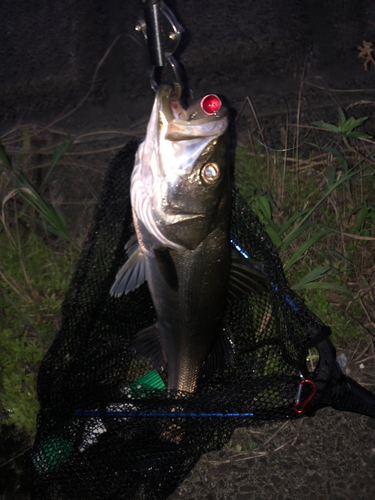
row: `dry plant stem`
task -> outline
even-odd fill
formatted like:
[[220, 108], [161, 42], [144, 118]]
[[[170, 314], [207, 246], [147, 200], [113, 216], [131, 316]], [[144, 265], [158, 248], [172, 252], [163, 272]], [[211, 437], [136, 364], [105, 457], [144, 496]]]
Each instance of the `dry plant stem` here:
[[[374, 286], [370, 288], [369, 288], [363, 296], [363, 298], [368, 294], [369, 294], [372, 301], [374, 301], [374, 297], [372, 293], [372, 289], [373, 291], [375, 288], [375, 286]], [[370, 271], [372, 271], [371, 269]]]
[[[300, 429], [303, 423], [303, 420], [301, 420], [298, 425], [298, 427], [296, 435], [294, 436], [289, 440], [284, 443], [273, 450], [271, 452], [275, 453], [286, 446], [290, 444], [294, 445], [296, 442], [299, 436]], [[258, 455], [254, 455], [246, 457], [240, 458], [235, 461], [243, 461], [262, 456], [270, 454], [266, 452], [264, 454], [260, 453]], [[259, 447], [263, 446], [276, 436], [276, 434], [290, 422], [286, 422], [271, 438], [260, 445]]]
[[254, 144], [253, 137], [249, 130], [247, 128], [247, 132], [249, 139], [253, 155], [254, 153], [255, 155], [255, 146]]
[[[7, 234], [7, 236], [14, 246], [15, 247], [16, 247], [16, 243], [13, 237], [12, 236], [7, 223], [5, 215], [5, 207], [9, 199], [13, 197], [17, 194], [17, 190], [13, 190], [5, 196], [2, 201], [2, 205], [1, 220], [3, 224], [3, 226]], [[16, 203], [14, 199], [14, 206], [15, 204]]]
[[[78, 160], [74, 159], [74, 165], [75, 165], [82, 168], [86, 170], [92, 170], [100, 173], [104, 176], [105, 171], [107, 166], [103, 165], [102, 167], [98, 166], [95, 166], [89, 163], [82, 162]], [[45, 162], [35, 167], [30, 167], [27, 172], [31, 172], [38, 169], [38, 168], [43, 169], [45, 169], [50, 167], [50, 163], [49, 162]], [[72, 163], [72, 159], [68, 158], [64, 160], [64, 156], [62, 159], [60, 159], [58, 164], [62, 167], [70, 167]]]
[[338, 224], [340, 227], [340, 231], [339, 231], [341, 239], [341, 243], [342, 249], [341, 247], [342, 252], [345, 257], [347, 256], [345, 241], [344, 236], [342, 221], [338, 207], [336, 201], [338, 200], [332, 200], [331, 198], [327, 198], [332, 207], [336, 215], [336, 220]]
[[283, 163], [283, 169], [281, 186], [281, 190], [280, 199], [283, 200], [284, 198], [285, 178], [286, 173], [287, 155], [288, 146], [289, 134], [289, 121], [288, 112], [286, 115], [286, 136], [285, 147]]
[[[375, 89], [336, 89], [328, 88], [325, 86], [321, 86], [315, 85], [309, 82], [305, 82], [306, 85], [328, 92], [345, 93], [375, 92]], [[318, 76], [313, 77], [317, 79], [323, 81], [322, 77]]]
[[315, 371], [314, 370], [314, 366], [312, 358], [312, 354], [311, 350], [308, 351], [309, 355], [310, 369], [311, 372]]
[[354, 353], [351, 359], [352, 359], [354, 363], [355, 363], [359, 362], [359, 358], [360, 360], [366, 353], [370, 348], [372, 344], [372, 342], [371, 342], [365, 346], [365, 347], [355, 359], [354, 356], [356, 353], [355, 351]]
[[361, 297], [359, 297], [359, 301], [362, 307], [362, 308], [364, 311], [368, 321], [370, 322], [368, 323], [372, 323], [372, 322], [371, 318], [365, 306]]
[[[297, 113], [296, 118], [297, 122], [296, 127], [296, 154], [297, 162], [296, 166], [297, 166], [296, 176], [297, 196], [296, 203], [298, 203], [300, 196], [299, 176], [298, 172], [299, 160], [299, 134], [300, 126], [299, 128], [300, 122], [301, 106], [302, 94], [302, 90], [304, 81], [305, 67], [304, 67], [302, 72], [299, 91], [298, 100]], [[297, 210], [297, 205], [295, 205], [295, 209]]]
[[204, 455], [201, 460], [203, 462], [208, 463], [214, 465], [219, 465], [227, 463], [230, 463], [230, 460], [208, 460], [204, 458]]
[[24, 450], [24, 451], [13, 457], [11, 459], [4, 463], [0, 465], [0, 468], [5, 466], [6, 465], [10, 463], [19, 457], [23, 455], [29, 450], [33, 447], [31, 446], [30, 446]]
[[258, 337], [263, 334], [267, 327], [270, 319], [272, 315], [271, 312], [270, 312], [266, 310], [261, 321], [261, 324], [258, 332], [257, 333], [257, 337]]
[[[258, 128], [259, 133], [263, 142], [264, 147], [266, 143], [265, 140], [262, 129], [259, 122], [254, 106], [249, 96], [246, 96], [244, 103], [245, 106], [246, 102], [248, 103], [251, 109]], [[269, 172], [269, 156], [267, 153], [266, 157], [267, 159], [267, 172]]]
[[[355, 350], [354, 351], [349, 360], [349, 364], [353, 362], [354, 358], [354, 356], [355, 356], [360, 345], [362, 340], [360, 339], [356, 346]], [[367, 351], [367, 346], [366, 349]], [[363, 355], [362, 353], [361, 356]], [[365, 350], [364, 352], [366, 352]]]
[[[303, 206], [303, 210], [305, 210], [307, 208], [309, 201], [310, 197], [311, 197], [324, 186], [325, 183], [326, 185], [326, 179], [323, 179], [322, 181], [317, 188], [308, 195], [305, 202]], [[322, 173], [318, 175], [323, 175]]]
[[[91, 205], [95, 205], [97, 204], [97, 200], [96, 199], [94, 200], [87, 201], [73, 202], [59, 202], [59, 205], [71, 206], [69, 205], [75, 206], [73, 205], [87, 207]], [[52, 202], [52, 200], [48, 200], [51, 202]]]
[[284, 443], [274, 450], [272, 451], [275, 453], [286, 446], [290, 444], [293, 446], [298, 438], [298, 435], [295, 436], [295, 437], [288, 441]]
[[[371, 236], [361, 236], [357, 234], [346, 233], [342, 233], [345, 236], [347, 236], [356, 240], [362, 240], [371, 241], [375, 241], [375, 237]], [[330, 227], [331, 230], [335, 233], [341, 233], [341, 232], [340, 229], [335, 229], [334, 227]], [[305, 203], [304, 208], [306, 208], [306, 204]]]
[[278, 433], [288, 425], [290, 424], [290, 421], [286, 421], [281, 427], [280, 426], [277, 430], [272, 436], [258, 446], [258, 448], [264, 447], [267, 444], [275, 438]]
[[109, 47], [102, 58], [97, 65], [93, 76], [89, 90], [86, 94], [77, 105], [77, 106], [67, 113], [59, 118], [58, 118], [45, 127], [45, 129], [49, 128], [59, 122], [65, 119], [76, 111], [87, 99], [91, 93], [93, 89], [99, 69], [103, 64], [107, 58], [112, 49], [117, 42], [123, 35], [118, 35]]
[[357, 364], [360, 364], [368, 361], [372, 359], [375, 359], [375, 355], [370, 355], [372, 356], [369, 356], [363, 359], [357, 361]]
[[[366, 236], [362, 236], [343, 232], [342, 234], [345, 236], [350, 237], [354, 239], [362, 240], [375, 241], [375, 237]], [[342, 232], [339, 230], [337, 230], [333, 228], [330, 228], [335, 232]]]
[[346, 111], [347, 110], [351, 109], [359, 105], [371, 105], [375, 106], [375, 102], [374, 101], [370, 101], [362, 100], [363, 101], [358, 101], [350, 104], [346, 107]]
[[[96, 138], [92, 141], [88, 141], [82, 140], [83, 138], [90, 137], [98, 135], [105, 135], [105, 137], [101, 140], [107, 140], [117, 138], [118, 135], [121, 135], [134, 137], [136, 135], [141, 136], [145, 135], [143, 134], [134, 132], [130, 132], [123, 130], [97, 130], [99, 131], [95, 131], [80, 135], [75, 142], [75, 144], [88, 142], [93, 142], [98, 140]], [[110, 135], [110, 137], [106, 137], [109, 135]], [[70, 134], [65, 134], [68, 135]]]
[[353, 360], [353, 363], [359, 363], [359, 361], [366, 353], [370, 348], [371, 346], [371, 344], [370, 344], [366, 346], [363, 350], [360, 355], [356, 357], [357, 358]]
[[[134, 137], [143, 137], [145, 134], [138, 132], [132, 132], [124, 130], [111, 130], [107, 131], [103, 130], [99, 130], [80, 135], [74, 142], [74, 145], [91, 142], [98, 142], [98, 139], [93, 138], [92, 140], [84, 140], [84, 138], [90, 138], [99, 135], [103, 135], [106, 136], [99, 140], [107, 140], [115, 139], [119, 136]], [[60, 142], [54, 143], [44, 147], [36, 148], [10, 147], [9, 144], [13, 144], [18, 141], [13, 138], [8, 140], [2, 141], [2, 145], [7, 146], [7, 151], [13, 152], [17, 152], [21, 154], [26, 154], [33, 153], [49, 155], [58, 147], [64, 145], [65, 139]], [[43, 127], [40, 131], [47, 130], [53, 135], [59, 135], [65, 138], [70, 136], [70, 133], [59, 130]], [[33, 130], [29, 130], [30, 127], [35, 128], [31, 125], [27, 125], [25, 130], [28, 133], [36, 137], [38, 133]], [[25, 128], [20, 126], [20, 130]], [[73, 153], [76, 154], [83, 154], [81, 153]]]
[[[275, 438], [278, 433], [288, 425], [290, 424], [290, 421], [286, 421], [281, 427], [280, 426], [274, 434], [272, 434], [270, 438], [269, 438], [258, 446], [257, 445], [257, 449], [264, 447], [267, 444]], [[242, 456], [244, 453], [248, 453], [247, 452], [243, 452], [241, 453], [235, 454], [230, 458], [234, 458], [238, 456]]]
[[72, 168], [76, 171], [81, 178], [88, 189], [97, 201], [99, 199], [99, 195], [98, 194], [93, 187], [82, 170], [72, 161], [70, 161], [70, 164]]
[[108, 152], [123, 148], [128, 143], [122, 143], [121, 145], [115, 146], [98, 150], [83, 151], [77, 152], [65, 152], [66, 157], [67, 156], [84, 156], [101, 153]]
[[260, 125], [255, 109], [251, 100], [249, 96], [247, 96], [246, 99], [251, 109], [257, 125], [258, 130], [263, 142], [265, 143], [265, 139], [263, 133], [263, 131]]
[[0, 269], [0, 275], [5, 282], [13, 289], [15, 293], [21, 297], [26, 303], [31, 304], [34, 302], [24, 288], [20, 286], [14, 278], [4, 269]]
[[[371, 159], [369, 155], [365, 155], [360, 151], [358, 149], [351, 146], [346, 138], [344, 138], [344, 141], [348, 148], [350, 150], [355, 154], [359, 156], [366, 161], [372, 164], [373, 165], [375, 165], [375, 161]], [[362, 138], [361, 140], [363, 140]]]
[[[302, 161], [300, 164], [298, 168], [299, 172], [302, 172], [307, 170], [311, 170], [312, 168], [321, 166], [325, 167], [327, 163], [326, 160], [322, 160], [318, 162], [312, 162], [306, 165], [301, 165]], [[293, 167], [289, 170], [294, 174], [297, 169]], [[323, 175], [323, 173], [319, 171], [319, 175]], [[293, 162], [292, 158], [288, 160], [291, 162]]]
[[269, 454], [268, 452], [263, 452], [255, 455], [248, 456], [243, 458], [240, 458], [235, 461], [239, 462], [237, 461], [242, 461], [249, 460], [266, 456], [270, 455]]

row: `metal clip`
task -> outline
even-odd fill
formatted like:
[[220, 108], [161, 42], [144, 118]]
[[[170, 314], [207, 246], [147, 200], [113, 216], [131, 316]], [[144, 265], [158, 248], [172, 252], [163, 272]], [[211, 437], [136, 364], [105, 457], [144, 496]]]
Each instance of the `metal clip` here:
[[148, 44], [150, 61], [152, 66], [150, 81], [151, 88], [156, 92], [159, 86], [156, 80], [155, 72], [155, 68], [164, 67], [168, 61], [174, 73], [176, 81], [182, 86], [181, 73], [178, 64], [173, 55], [179, 44], [183, 30], [182, 26], [179, 23], [171, 10], [165, 5], [163, 0], [140, 0], [144, 8], [144, 17], [139, 20], [135, 28], [139, 32], [143, 35]]
[[[317, 390], [316, 388], [316, 384], [312, 381], [304, 378], [301, 372], [299, 372], [301, 380], [298, 387], [296, 396], [294, 404], [294, 411], [299, 414], [302, 414], [304, 411], [306, 406], [312, 399], [315, 395]], [[303, 386], [306, 383], [311, 384], [313, 390], [311, 394], [309, 396], [302, 404], [301, 408], [299, 408], [301, 397], [302, 390]]]

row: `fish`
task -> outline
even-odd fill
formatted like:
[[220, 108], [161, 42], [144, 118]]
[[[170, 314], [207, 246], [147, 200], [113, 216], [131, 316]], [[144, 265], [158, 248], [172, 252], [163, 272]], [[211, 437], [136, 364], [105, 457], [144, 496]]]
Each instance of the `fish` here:
[[130, 195], [135, 233], [125, 246], [128, 259], [118, 272], [109, 293], [115, 297], [130, 293], [147, 281], [156, 314], [156, 322], [135, 335], [134, 347], [138, 355], [151, 358], [154, 367], [163, 370], [167, 367], [168, 391], [194, 393], [203, 364], [208, 374], [234, 362], [235, 348], [225, 317], [230, 281], [233, 276], [233, 292], [237, 297], [244, 290], [264, 289], [263, 276], [256, 266], [242, 263], [239, 253], [234, 259], [230, 238], [231, 193], [230, 144], [228, 129], [228, 110], [217, 95], [210, 94], [185, 109], [181, 101], [181, 87], [177, 84], [160, 86], [155, 98], [144, 142], [138, 147], [130, 184]]

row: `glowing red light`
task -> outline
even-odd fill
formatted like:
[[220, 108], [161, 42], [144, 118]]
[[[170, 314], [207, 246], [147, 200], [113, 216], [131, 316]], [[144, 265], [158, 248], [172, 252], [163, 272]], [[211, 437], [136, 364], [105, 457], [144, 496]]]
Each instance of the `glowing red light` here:
[[222, 103], [220, 99], [217, 95], [211, 94], [209, 94], [202, 99], [200, 105], [204, 112], [209, 115], [213, 115], [217, 113], [220, 109], [222, 105]]

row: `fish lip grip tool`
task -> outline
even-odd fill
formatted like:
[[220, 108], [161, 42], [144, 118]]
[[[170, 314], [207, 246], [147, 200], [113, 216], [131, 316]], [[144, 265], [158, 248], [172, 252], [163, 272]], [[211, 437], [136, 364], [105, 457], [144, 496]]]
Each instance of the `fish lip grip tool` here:
[[150, 62], [152, 67], [150, 78], [150, 84], [152, 89], [156, 92], [159, 87], [157, 72], [157, 68], [163, 68], [168, 62], [172, 69], [176, 80], [182, 87], [182, 79], [180, 67], [173, 55], [179, 44], [184, 30], [171, 10], [162, 0], [140, 0], [143, 7], [143, 16], [141, 16], [135, 28], [138, 32], [142, 34], [148, 44]]

